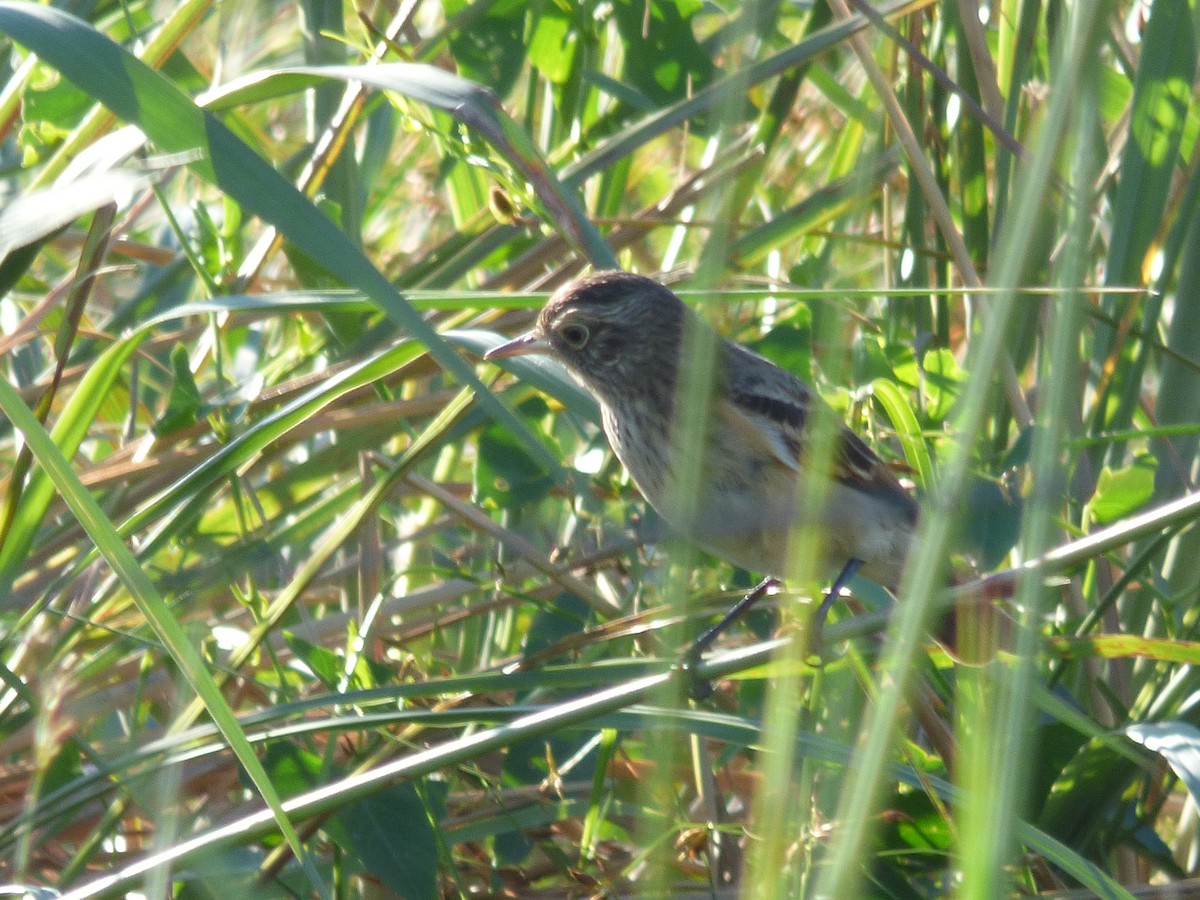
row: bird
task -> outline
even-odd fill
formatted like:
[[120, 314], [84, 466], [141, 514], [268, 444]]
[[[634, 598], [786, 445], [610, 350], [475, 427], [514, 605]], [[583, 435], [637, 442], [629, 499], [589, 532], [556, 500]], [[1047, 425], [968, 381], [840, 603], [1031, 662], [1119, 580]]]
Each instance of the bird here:
[[[684, 666], [692, 666], [724, 630], [783, 578], [793, 575], [791, 532], [802, 527], [818, 538], [817, 564], [823, 572], [838, 573], [814, 617], [813, 633], [817, 634], [832, 603], [854, 573], [895, 591], [912, 544], [920, 506], [880, 457], [800, 378], [741, 345], [720, 337], [670, 289], [648, 276], [613, 269], [579, 277], [559, 287], [541, 309], [532, 329], [487, 351], [487, 361], [537, 353], [557, 360], [599, 404], [603, 429], [611, 447], [642, 495], [674, 530], [733, 565], [767, 576], [717, 623], [692, 642]], [[679, 435], [677, 418], [685, 408], [680, 396], [693, 394], [707, 385], [708, 405], [696, 438]], [[811, 452], [815, 434], [822, 434], [826, 460], [816, 460]], [[818, 509], [805, 500], [814, 494], [825, 497]]]

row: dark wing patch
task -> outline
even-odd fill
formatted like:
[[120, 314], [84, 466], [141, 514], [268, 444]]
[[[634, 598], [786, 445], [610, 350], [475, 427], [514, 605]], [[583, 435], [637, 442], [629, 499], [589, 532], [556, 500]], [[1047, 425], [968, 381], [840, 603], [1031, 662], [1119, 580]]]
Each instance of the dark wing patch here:
[[[917, 503], [905, 490], [896, 477], [868, 445], [851, 430], [839, 423], [835, 457], [831, 474], [837, 481], [855, 490], [874, 496], [898, 508], [910, 519], [915, 521], [918, 509]], [[781, 445], [777, 453], [797, 462], [804, 456], [806, 432], [811, 419], [808, 395], [798, 396], [798, 401], [759, 393], [731, 390], [730, 397], [733, 405], [744, 413], [753, 413], [780, 426], [776, 429], [759, 428]]]
[[757, 413], [769, 419], [789, 426], [799, 431], [804, 429], [807, 416], [807, 405], [769, 396], [733, 392], [733, 401], [744, 408]]
[[842, 428], [838, 463], [836, 474], [837, 479], [847, 486], [885, 501], [902, 511], [909, 520], [915, 522], [919, 508], [917, 503], [903, 487], [892, 472], [866, 443], [848, 428]]
[[879, 458], [871, 448], [849, 428], [841, 430], [841, 460], [849, 471], [850, 481], [869, 481], [880, 462]]

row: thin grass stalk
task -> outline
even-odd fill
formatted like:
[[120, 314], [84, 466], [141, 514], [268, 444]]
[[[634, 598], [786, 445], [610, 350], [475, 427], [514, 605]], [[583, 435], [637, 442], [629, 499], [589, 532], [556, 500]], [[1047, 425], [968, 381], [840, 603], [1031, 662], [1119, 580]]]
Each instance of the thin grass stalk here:
[[305, 853], [293, 826], [283, 810], [281, 801], [262, 765], [251, 750], [232, 712], [180, 626], [149, 579], [120, 539], [96, 502], [84, 488], [47, 433], [5, 380], [0, 379], [0, 407], [31, 444], [38, 462], [52, 478], [57, 489], [127, 588], [143, 614], [152, 623], [186, 678], [209, 712], [220, 725], [227, 739], [270, 808], [269, 812], [301, 862], [314, 891], [325, 897], [325, 887], [309, 854]]
[[[793, 897], [797, 885], [808, 875], [795, 869], [801, 862], [794, 856], [797, 844], [809, 830], [811, 809], [804, 803], [807, 792], [795, 789], [797, 772], [806, 781], [807, 775], [798, 764], [794, 736], [803, 725], [801, 696], [817, 687], [808, 677], [806, 659], [810, 651], [811, 621], [801, 621], [797, 639], [786, 643], [777, 654], [781, 669], [768, 685], [763, 724], [765, 751], [762, 782], [756, 794], [753, 830], [758, 837], [747, 860], [747, 889], [752, 896], [767, 898]], [[829, 484], [814, 477], [803, 481], [803, 491], [797, 498], [800, 524], [788, 534], [789, 570], [786, 574], [810, 608], [821, 596], [814, 576], [820, 571], [818, 551], [822, 537], [815, 525], [829, 500]], [[819, 423], [808, 436], [807, 452], [817, 471], [823, 471], [820, 460], [834, 460], [837, 436], [831, 417], [813, 416], [809, 421]], [[825, 693], [824, 698], [835, 703], [842, 698]]]
[[[894, 742], [904, 695], [908, 690], [930, 599], [945, 570], [944, 557], [957, 516], [956, 511], [966, 480], [971, 452], [989, 411], [986, 399], [990, 390], [991, 376], [1002, 359], [1020, 273], [1031, 249], [1023, 238], [1030, 233], [1051, 178], [1060, 135], [1044, 133], [1027, 167], [1018, 205], [1009, 221], [996, 261], [996, 284], [1002, 292], [988, 308], [987, 325], [973, 346], [972, 373], [961, 400], [961, 412], [953, 425], [957, 443], [936, 492], [927, 502], [915, 543], [924, 549], [907, 566], [901, 586], [900, 599], [883, 667], [888, 679], [862, 730], [863, 740], [852, 765], [856, 776], [839, 804], [840, 829], [831, 852], [831, 862], [817, 886], [817, 896], [835, 898], [854, 896], [860, 888], [860, 861], [868, 852], [870, 827], [882, 788], [884, 768]], [[1092, 58], [1101, 11], [1090, 5], [1077, 10], [1062, 53], [1067, 85]], [[1065, 121], [1072, 93], [1064, 90], [1053, 95], [1051, 121]]]
[[[215, 5], [213, 0], [185, 0], [173, 8], [156, 35], [143, 48], [138, 58], [153, 69], [158, 69], [196, 28]], [[107, 107], [97, 104], [66, 139], [46, 165], [39, 170], [32, 183], [33, 187], [49, 184], [63, 172], [72, 160], [113, 123], [115, 116]]]
[[[1035, 708], [1033, 697], [1035, 677], [1041, 655], [1043, 616], [1051, 590], [1037, 574], [1028, 571], [1018, 581], [1016, 593], [1021, 611], [1010, 672], [997, 661], [979, 672], [979, 682], [991, 702], [982, 704], [967, 734], [975, 750], [975, 764], [963, 768], [964, 790], [963, 829], [960, 859], [963, 897], [988, 900], [1015, 888], [1007, 874], [1017, 853], [1017, 824], [1023, 817], [1029, 801], [1028, 765]], [[1062, 514], [1066, 482], [1062, 452], [1080, 393], [1077, 378], [1078, 336], [1084, 313], [1083, 297], [1070, 289], [1084, 284], [1089, 258], [1087, 241], [1091, 227], [1087, 186], [1093, 182], [1097, 166], [1093, 143], [1085, 138], [1097, 125], [1095, 69], [1086, 67], [1067, 131], [1074, 139], [1071, 172], [1074, 204], [1069, 213], [1067, 241], [1059, 263], [1059, 283], [1068, 291], [1049, 308], [1050, 330], [1041, 359], [1041, 402], [1031, 461], [1031, 490], [1024, 518], [1020, 550], [1022, 558], [1037, 558], [1060, 540], [1057, 518]]]

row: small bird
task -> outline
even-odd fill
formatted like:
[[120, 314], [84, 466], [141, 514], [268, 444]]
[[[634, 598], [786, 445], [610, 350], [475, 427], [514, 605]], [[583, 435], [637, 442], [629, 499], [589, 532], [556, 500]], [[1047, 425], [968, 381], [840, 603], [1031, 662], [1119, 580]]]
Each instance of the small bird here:
[[[565, 283], [547, 302], [530, 331], [488, 351], [486, 360], [539, 353], [558, 360], [599, 403], [606, 437], [641, 493], [672, 527], [707, 550], [747, 570], [780, 577], [792, 574], [789, 534], [804, 525], [820, 538], [819, 563], [829, 571], [841, 571], [813, 621], [815, 632], [846, 581], [856, 572], [886, 587], [896, 588], [915, 528], [919, 506], [886, 465], [803, 381], [757, 354], [715, 335], [672, 291], [648, 277], [620, 271], [603, 271]], [[698, 464], [683, 465], [673, 445], [681, 392], [692, 391], [700, 378], [712, 379]], [[766, 579], [693, 644], [688, 658], [696, 660], [725, 627], [768, 590], [775, 578]], [[830, 460], [814, 460], [808, 454], [815, 428], [829, 428]], [[708, 340], [711, 371], [697, 371], [699, 354], [686, 351]], [[826, 496], [818, 510], [803, 501], [819, 486]]]

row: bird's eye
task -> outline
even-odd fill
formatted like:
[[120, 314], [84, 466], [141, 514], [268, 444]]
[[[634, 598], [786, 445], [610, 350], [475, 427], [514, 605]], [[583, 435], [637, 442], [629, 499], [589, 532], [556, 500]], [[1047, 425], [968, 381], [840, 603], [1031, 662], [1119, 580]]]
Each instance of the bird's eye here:
[[560, 329], [559, 333], [563, 341], [571, 348], [575, 350], [581, 350], [588, 342], [590, 338], [590, 331], [587, 326], [579, 323], [572, 323], [564, 326]]

